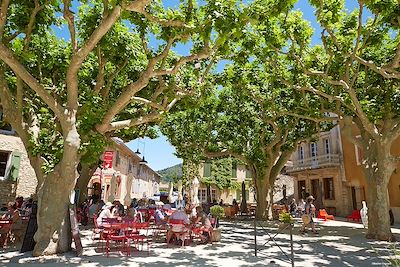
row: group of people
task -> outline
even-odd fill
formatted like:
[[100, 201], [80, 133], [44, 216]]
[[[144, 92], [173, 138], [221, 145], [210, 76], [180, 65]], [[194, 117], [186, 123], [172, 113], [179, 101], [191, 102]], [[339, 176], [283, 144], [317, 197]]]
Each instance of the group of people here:
[[25, 226], [21, 218], [23, 216], [28, 216], [32, 213], [33, 198], [24, 199], [23, 197], [17, 197], [14, 202], [9, 202], [6, 207], [1, 209], [6, 212], [1, 216], [1, 220], [6, 220], [11, 222], [11, 224], [4, 224], [0, 229], [0, 247], [3, 247], [6, 240], [9, 236], [10, 231], [12, 231], [14, 237], [16, 242], [21, 242], [24, 232]]
[[304, 199], [300, 199], [298, 203], [296, 205], [296, 200], [294, 199], [290, 202], [289, 207], [289, 212], [292, 216], [297, 217], [301, 217], [303, 222], [302, 228], [301, 229], [301, 233], [307, 232], [306, 231], [306, 227], [311, 227], [313, 233], [318, 233], [315, 229], [315, 224], [313, 219], [315, 216], [316, 209], [314, 204], [313, 203], [315, 199], [314, 197], [310, 195], [306, 198], [305, 202]]
[[[209, 233], [212, 228], [212, 225], [210, 219], [201, 206], [194, 207], [188, 203], [186, 203], [185, 207], [180, 207], [172, 213], [168, 220], [176, 220], [183, 221], [185, 224], [174, 224], [168, 229], [166, 238], [166, 242], [169, 243], [171, 242], [171, 238], [173, 237], [175, 233], [181, 233], [185, 231], [193, 230], [200, 238], [202, 243], [207, 243], [211, 237]], [[167, 223], [167, 219], [165, 216], [164, 223]], [[193, 226], [192, 229], [188, 226]]]

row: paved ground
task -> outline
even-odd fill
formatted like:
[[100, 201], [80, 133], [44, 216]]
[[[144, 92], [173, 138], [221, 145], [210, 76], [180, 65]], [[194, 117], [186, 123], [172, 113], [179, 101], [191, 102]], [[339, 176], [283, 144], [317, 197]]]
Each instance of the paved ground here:
[[[82, 230], [82, 239], [85, 249], [82, 257], [75, 257], [73, 252], [56, 257], [33, 258], [28, 252], [24, 254], [13, 251], [0, 251], [0, 266], [19, 266], [23, 264], [29, 266], [53, 266], [57, 265], [74, 266], [188, 266], [271, 266], [291, 266], [287, 256], [271, 241], [267, 245], [263, 245], [269, 238], [267, 234], [274, 235], [277, 231], [277, 226], [272, 223], [265, 223], [264, 227], [257, 227], [258, 254], [256, 258], [254, 251], [254, 225], [252, 221], [242, 221], [237, 220], [224, 222], [222, 226], [222, 241], [213, 245], [193, 245], [182, 248], [173, 246], [167, 247], [162, 241], [153, 243], [150, 255], [136, 252], [130, 257], [123, 256], [117, 253], [112, 254], [108, 259], [101, 252], [96, 250], [96, 244], [91, 241], [91, 230]], [[319, 235], [307, 234], [301, 236], [298, 232], [300, 226], [296, 223], [293, 236], [295, 266], [387, 266], [387, 258], [393, 255], [393, 244], [365, 240], [364, 235], [365, 231], [361, 224], [338, 221], [318, 222]], [[276, 236], [275, 240], [286, 254], [290, 255], [288, 230]], [[400, 241], [400, 225], [392, 229]]]

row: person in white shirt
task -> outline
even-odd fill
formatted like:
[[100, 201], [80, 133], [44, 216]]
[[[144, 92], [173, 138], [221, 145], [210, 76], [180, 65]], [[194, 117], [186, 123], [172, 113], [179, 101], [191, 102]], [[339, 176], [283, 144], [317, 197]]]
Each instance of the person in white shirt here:
[[102, 210], [99, 215], [97, 219], [97, 222], [98, 226], [102, 226], [103, 224], [103, 219], [106, 218], [113, 218], [112, 211], [112, 209], [115, 207], [109, 202], [102, 207]]

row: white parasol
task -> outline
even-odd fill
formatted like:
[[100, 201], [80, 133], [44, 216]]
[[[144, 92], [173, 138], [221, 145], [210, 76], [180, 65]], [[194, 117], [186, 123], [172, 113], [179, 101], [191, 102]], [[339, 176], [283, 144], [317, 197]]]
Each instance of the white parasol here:
[[130, 205], [132, 200], [131, 199], [131, 189], [133, 181], [133, 177], [132, 174], [128, 174], [128, 176], [126, 178], [126, 193], [124, 199], [124, 204], [125, 206], [129, 206]]
[[169, 192], [168, 199], [170, 203], [173, 203], [174, 202], [173, 193], [173, 184], [171, 181], [169, 184]]
[[192, 181], [192, 193], [193, 191], [192, 200], [192, 204], [196, 205], [196, 207], [199, 203], [198, 195], [199, 185], [199, 181], [196, 176]]

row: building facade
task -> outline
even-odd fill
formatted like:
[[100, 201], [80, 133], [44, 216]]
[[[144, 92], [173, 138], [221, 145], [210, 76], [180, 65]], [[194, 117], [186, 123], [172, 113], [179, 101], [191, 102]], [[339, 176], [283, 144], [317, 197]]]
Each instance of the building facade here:
[[[363, 200], [368, 201], [366, 192], [367, 188], [367, 184], [361, 168], [362, 154], [362, 150], [350, 142], [343, 136], [340, 130], [339, 124], [328, 132], [320, 133], [319, 137], [316, 141], [304, 142], [298, 145], [297, 150], [292, 156], [290, 161], [291, 163], [286, 169], [289, 174], [295, 178], [294, 186], [295, 196], [296, 199], [304, 198], [308, 194], [314, 195], [316, 208], [325, 208], [329, 213], [340, 216], [348, 216], [352, 211], [361, 209]], [[394, 173], [389, 184], [388, 194], [391, 207], [395, 216], [395, 221], [400, 221], [400, 178], [398, 173]], [[400, 154], [400, 143], [396, 142], [394, 154]]]
[[31, 165], [24, 146], [20, 138], [16, 134], [14, 130], [7, 124], [1, 123], [2, 119], [2, 113], [0, 108], [0, 205], [3, 205], [10, 201], [14, 201], [16, 197], [21, 196], [25, 198], [31, 197], [36, 192], [37, 181], [35, 173]]
[[[237, 164], [232, 164], [232, 180], [240, 184], [245, 183], [246, 203], [256, 203], [256, 193], [253, 186], [253, 180], [251, 171], [244, 165]], [[274, 186], [274, 195], [273, 199], [274, 203], [282, 200], [282, 199], [291, 197], [294, 191], [293, 184], [293, 178], [287, 175], [279, 175]], [[218, 202], [222, 199], [224, 203], [231, 204], [235, 198], [238, 203], [242, 201], [242, 189], [240, 185], [238, 189], [222, 189], [222, 190], [215, 186], [211, 186], [211, 201], [215, 200]], [[200, 164], [199, 173], [201, 178], [211, 177], [213, 176], [211, 163], [207, 163]], [[201, 183], [199, 188], [198, 195], [199, 201], [203, 203], [207, 202], [207, 186]]]
[[151, 197], [155, 194], [159, 194], [160, 175], [144, 163], [142, 158], [141, 158], [134, 152], [127, 147], [122, 141], [117, 138], [114, 138], [114, 143], [107, 148], [103, 154], [102, 159], [103, 163], [102, 168], [97, 168], [88, 185], [88, 195], [91, 196], [95, 195], [99, 198], [103, 199], [105, 202], [110, 201], [118, 200], [125, 205], [130, 205], [132, 198], [140, 199], [144, 197]]

